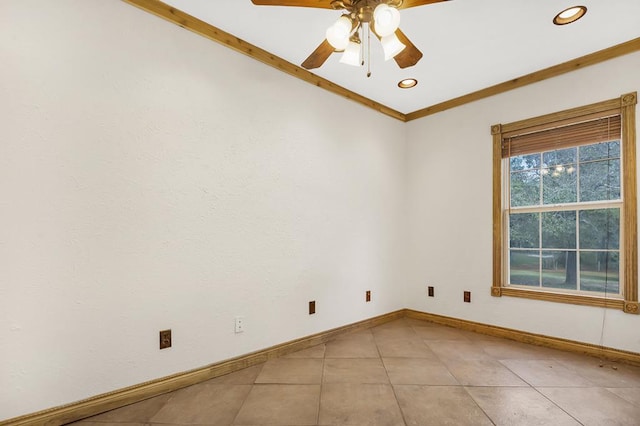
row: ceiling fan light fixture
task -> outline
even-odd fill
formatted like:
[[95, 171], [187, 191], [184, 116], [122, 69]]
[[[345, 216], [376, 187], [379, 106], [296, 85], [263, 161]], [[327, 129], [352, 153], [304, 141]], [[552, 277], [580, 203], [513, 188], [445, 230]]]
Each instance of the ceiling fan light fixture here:
[[361, 66], [361, 57], [360, 52], [361, 54], [360, 44], [353, 41], [350, 41], [347, 46], [339, 62], [342, 63], [353, 66]]
[[392, 33], [392, 34], [387, 36], [381, 37], [381, 42], [383, 49], [385, 57], [385, 62], [393, 58], [403, 50], [407, 47], [400, 41], [396, 35]]
[[374, 10], [374, 22], [376, 34], [382, 37], [388, 36], [394, 33], [398, 29], [400, 21], [400, 15], [399, 10], [384, 3], [380, 3]]
[[562, 11], [556, 15], [553, 19], [553, 23], [556, 25], [564, 25], [572, 23], [583, 17], [587, 13], [587, 8], [584, 6], [573, 6]]
[[347, 47], [352, 28], [352, 22], [347, 16], [343, 15], [330, 27], [326, 30], [326, 38], [329, 43], [337, 50], [343, 50]]

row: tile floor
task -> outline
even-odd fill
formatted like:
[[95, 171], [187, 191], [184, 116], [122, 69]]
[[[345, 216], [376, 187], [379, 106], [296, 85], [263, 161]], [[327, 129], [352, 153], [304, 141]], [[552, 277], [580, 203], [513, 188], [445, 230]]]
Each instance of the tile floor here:
[[275, 425], [283, 426], [324, 425], [384, 426], [425, 425], [640, 425], [640, 368], [606, 363], [601, 367], [598, 359], [515, 342], [409, 319], [401, 319], [372, 329], [342, 336], [336, 340], [196, 385], [74, 423], [78, 426], [135, 425]]

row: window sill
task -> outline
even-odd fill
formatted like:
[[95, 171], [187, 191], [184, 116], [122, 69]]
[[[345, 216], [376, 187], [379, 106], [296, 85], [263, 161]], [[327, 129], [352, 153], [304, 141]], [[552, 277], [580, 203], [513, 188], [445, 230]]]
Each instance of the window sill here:
[[525, 298], [530, 299], [573, 304], [578, 305], [610, 308], [622, 310], [627, 313], [638, 314], [639, 312], [638, 302], [626, 301], [620, 298], [608, 298], [595, 296], [560, 293], [508, 287], [492, 287], [491, 294], [496, 297], [504, 296]]

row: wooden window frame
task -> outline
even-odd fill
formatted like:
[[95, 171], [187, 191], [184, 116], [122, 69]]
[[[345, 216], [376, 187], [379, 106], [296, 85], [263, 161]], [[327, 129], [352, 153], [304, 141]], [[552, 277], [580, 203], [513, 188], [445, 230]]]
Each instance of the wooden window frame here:
[[[639, 314], [638, 291], [638, 247], [637, 226], [636, 129], [635, 125], [636, 115], [637, 92], [632, 92], [614, 99], [506, 124], [497, 124], [490, 127], [493, 138], [493, 281], [490, 294], [495, 297], [508, 296], [572, 304], [620, 309], [626, 313]], [[623, 222], [624, 236], [621, 251], [624, 258], [622, 291], [623, 299], [572, 293], [517, 288], [508, 286], [505, 280], [504, 249], [504, 208], [503, 169], [502, 144], [504, 135], [528, 129], [552, 128], [560, 124], [578, 122], [585, 118], [611, 111], [615, 111], [621, 115], [621, 129]]]

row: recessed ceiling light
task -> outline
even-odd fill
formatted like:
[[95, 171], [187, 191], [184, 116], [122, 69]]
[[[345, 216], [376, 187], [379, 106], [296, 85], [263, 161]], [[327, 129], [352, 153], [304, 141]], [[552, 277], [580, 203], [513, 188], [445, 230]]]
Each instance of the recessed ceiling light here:
[[416, 86], [418, 82], [416, 79], [412, 78], [402, 79], [398, 84], [398, 87], [405, 89], [411, 88]]
[[586, 14], [587, 10], [586, 6], [573, 6], [562, 11], [555, 16], [552, 22], [557, 25], [565, 25], [576, 21], [581, 18]]

